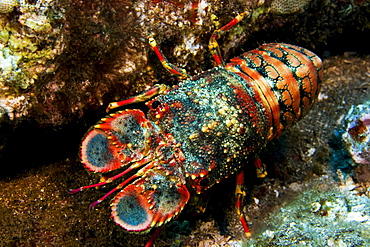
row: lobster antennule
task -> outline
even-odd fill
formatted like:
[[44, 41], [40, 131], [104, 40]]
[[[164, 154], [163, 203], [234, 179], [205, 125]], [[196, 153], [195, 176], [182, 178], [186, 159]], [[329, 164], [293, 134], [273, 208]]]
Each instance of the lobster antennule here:
[[[186, 187], [184, 178], [178, 166], [168, 169], [162, 166], [157, 163], [154, 167], [146, 172], [143, 177], [135, 181], [134, 183], [127, 186], [116, 196], [112, 204], [112, 217], [116, 223], [128, 231], [132, 231], [145, 233], [154, 227], [158, 227], [167, 222], [176, 216], [181, 212], [189, 199], [190, 194]], [[156, 163], [159, 161], [152, 161]]]
[[126, 165], [129, 163], [138, 161], [151, 154], [160, 141], [160, 138], [154, 125], [146, 119], [144, 113], [140, 110], [125, 110], [114, 113], [104, 118], [87, 133], [82, 142], [80, 153], [81, 160], [85, 167], [90, 170], [96, 172], [106, 172], [114, 170]]

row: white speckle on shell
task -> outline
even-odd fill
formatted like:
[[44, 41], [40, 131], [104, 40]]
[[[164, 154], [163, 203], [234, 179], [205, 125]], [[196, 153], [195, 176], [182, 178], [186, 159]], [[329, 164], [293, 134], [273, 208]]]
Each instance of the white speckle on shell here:
[[18, 6], [19, 5], [18, 0], [0, 0], [0, 13], [9, 13], [13, 11], [14, 7]]

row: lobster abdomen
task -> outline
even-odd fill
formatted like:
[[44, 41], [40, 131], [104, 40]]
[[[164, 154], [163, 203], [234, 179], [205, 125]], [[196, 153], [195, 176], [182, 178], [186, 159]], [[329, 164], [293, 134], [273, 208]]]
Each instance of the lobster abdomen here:
[[[265, 106], [269, 124], [272, 128], [272, 132], [269, 139], [280, 135], [282, 130], [286, 127], [289, 127], [306, 115], [311, 108], [319, 92], [320, 88], [322, 73], [322, 62], [319, 57], [307, 49], [292, 45], [280, 43], [265, 44], [256, 49], [242, 54], [241, 57], [233, 58], [226, 68], [234, 71], [244, 79], [249, 87], [254, 88], [260, 96]], [[239, 70], [244, 73], [236, 72], [235, 68]]]

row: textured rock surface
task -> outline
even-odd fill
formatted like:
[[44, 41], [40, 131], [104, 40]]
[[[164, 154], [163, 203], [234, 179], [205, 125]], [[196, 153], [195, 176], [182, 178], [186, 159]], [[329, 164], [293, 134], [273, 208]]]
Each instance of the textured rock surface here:
[[348, 150], [351, 155], [353, 160], [357, 163], [362, 164], [370, 164], [370, 101], [368, 101], [356, 106], [352, 106], [349, 111], [345, 119], [347, 126], [345, 131], [342, 136], [343, 141], [345, 142]]

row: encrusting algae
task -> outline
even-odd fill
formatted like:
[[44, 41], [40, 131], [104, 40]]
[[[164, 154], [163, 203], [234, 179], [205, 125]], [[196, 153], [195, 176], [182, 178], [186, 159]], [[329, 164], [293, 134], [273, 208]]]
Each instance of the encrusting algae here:
[[[1, 0], [0, 5], [0, 35], [0, 107], [5, 109], [9, 118], [13, 119], [18, 116], [27, 114], [28, 111], [24, 108], [32, 95], [25, 95], [20, 93], [30, 89], [41, 74], [54, 72], [54, 67], [48, 63], [62, 52], [61, 41], [63, 37], [60, 33], [63, 27], [62, 23], [64, 10], [59, 7], [52, 1], [46, 0], [38, 1], [34, 4], [29, 4], [24, 1]], [[13, 16], [9, 16], [11, 12], [18, 12]], [[18, 107], [16, 102], [20, 103], [23, 107]]]

